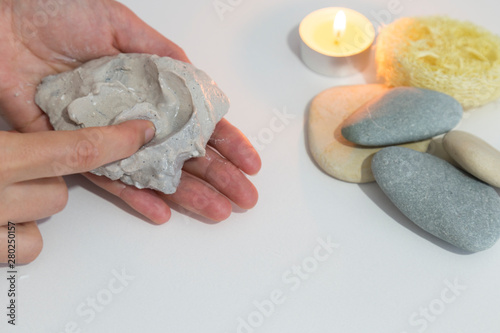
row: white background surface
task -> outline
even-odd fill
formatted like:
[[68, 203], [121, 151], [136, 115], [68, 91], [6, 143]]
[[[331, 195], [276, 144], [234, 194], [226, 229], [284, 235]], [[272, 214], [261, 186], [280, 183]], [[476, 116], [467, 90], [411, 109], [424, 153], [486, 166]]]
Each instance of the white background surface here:
[[[134, 215], [124, 205], [78, 176], [67, 177], [70, 199], [65, 211], [39, 223], [45, 244], [42, 254], [33, 264], [19, 267], [18, 325], [14, 330], [6, 324], [6, 267], [0, 268], [1, 332], [63, 332], [73, 325], [83, 332], [232, 332], [257, 333], [388, 332], [491, 333], [500, 331], [500, 244], [482, 253], [463, 255], [441, 241], [421, 231], [396, 210], [375, 184], [357, 185], [340, 182], [321, 172], [308, 157], [304, 129], [308, 104], [316, 94], [332, 86], [375, 82], [373, 65], [362, 75], [341, 79], [326, 78], [312, 72], [297, 57], [298, 43], [297, 28], [301, 19], [313, 10], [331, 6], [346, 6], [362, 12], [377, 25], [377, 13], [388, 10], [388, 0], [321, 1], [317, 0], [220, 0], [233, 5], [234, 9], [219, 17], [211, 0], [155, 1], [126, 0], [126, 4], [148, 23], [184, 48], [193, 63], [211, 75], [233, 102], [227, 118], [253, 139], [269, 127], [276, 110], [294, 115], [287, 125], [259, 150], [264, 164], [260, 174], [252, 178], [260, 193], [260, 202], [252, 211], [235, 213], [226, 221], [212, 226], [174, 211], [171, 221], [162, 226], [155, 226]], [[490, 1], [400, 0], [402, 12], [389, 18], [427, 14], [445, 14], [455, 18], [470, 20], [500, 34], [498, 20], [499, 4]], [[500, 103], [494, 103], [467, 114], [459, 127], [485, 139], [500, 149]], [[120, 292], [106, 299], [114, 273], [123, 271], [134, 278]], [[314, 259], [319, 238], [339, 244], [329, 255], [322, 250], [321, 263]], [[108, 303], [91, 317], [86, 302], [98, 296]], [[269, 307], [270, 294], [281, 293], [280, 304]], [[291, 270], [304, 264], [310, 272], [299, 276]], [[457, 283], [465, 288], [454, 293], [447, 289], [447, 283]], [[253, 323], [256, 327], [238, 328], [242, 320]], [[258, 304], [266, 304], [265, 315], [258, 314]], [[419, 312], [429, 307], [431, 316], [426, 319]]]

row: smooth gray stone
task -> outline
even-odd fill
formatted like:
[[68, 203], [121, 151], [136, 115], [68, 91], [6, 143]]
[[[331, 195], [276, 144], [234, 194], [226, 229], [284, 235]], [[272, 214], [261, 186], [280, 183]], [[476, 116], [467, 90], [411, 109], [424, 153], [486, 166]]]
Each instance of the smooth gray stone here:
[[366, 146], [386, 146], [428, 139], [440, 134], [446, 133], [455, 127], [461, 119], [463, 110], [459, 102], [449, 95], [432, 90], [410, 87], [398, 87], [381, 94], [361, 107], [343, 122], [341, 133], [349, 141]]
[[445, 161], [429, 154], [417, 152], [410, 149], [398, 147], [390, 147], [380, 150], [374, 157], [372, 163], [372, 171], [377, 182], [389, 199], [412, 221], [426, 231], [462, 249], [472, 252], [482, 251], [493, 246], [500, 236], [500, 198], [495, 190], [491, 187], [466, 175]]

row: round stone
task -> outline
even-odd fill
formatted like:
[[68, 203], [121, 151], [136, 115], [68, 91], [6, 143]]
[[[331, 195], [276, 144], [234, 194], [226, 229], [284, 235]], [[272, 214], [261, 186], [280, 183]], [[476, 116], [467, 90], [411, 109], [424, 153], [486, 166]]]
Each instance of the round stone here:
[[460, 103], [450, 96], [440, 92], [426, 89], [411, 87], [398, 87], [386, 91], [369, 101], [347, 118], [342, 127], [342, 135], [348, 140], [361, 145], [370, 146], [386, 146], [428, 139], [447, 132], [454, 128], [461, 119], [463, 111]]
[[[317, 95], [312, 101], [309, 112], [308, 131], [309, 148], [312, 156], [322, 170], [334, 177], [347, 182], [360, 183], [373, 182], [374, 178], [371, 169], [371, 161], [374, 154], [382, 148], [364, 147], [346, 140], [341, 133], [341, 127], [344, 120], [365, 103], [390, 89], [384, 85], [378, 84], [371, 84], [367, 85], [343, 86], [331, 88]], [[426, 151], [430, 141], [411, 143], [403, 146], [420, 151]]]
[[460, 166], [448, 153], [445, 149], [443, 143], [443, 136], [439, 136], [432, 139], [429, 146], [427, 150], [427, 153], [437, 157], [444, 160], [449, 163], [455, 167], [460, 168]]
[[389, 147], [383, 149], [374, 156], [372, 163], [372, 169], [377, 182], [384, 192], [400, 211], [421, 228], [441, 239], [467, 251], [474, 252], [485, 250], [494, 245], [500, 236], [500, 198], [493, 188], [465, 174], [445, 161], [429, 154], [417, 152], [413, 150], [399, 147]]
[[469, 133], [461, 131], [452, 131], [447, 134], [443, 140], [444, 147], [450, 156], [465, 170], [476, 177], [493, 186], [500, 187], [500, 151], [499, 151], [481, 139]]

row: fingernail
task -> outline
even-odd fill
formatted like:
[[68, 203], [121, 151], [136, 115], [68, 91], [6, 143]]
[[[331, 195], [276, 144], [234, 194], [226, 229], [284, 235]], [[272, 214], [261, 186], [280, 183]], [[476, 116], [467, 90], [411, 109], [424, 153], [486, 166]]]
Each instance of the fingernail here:
[[145, 132], [145, 143], [146, 143], [150, 142], [153, 138], [156, 130], [154, 126], [151, 126], [147, 128]]

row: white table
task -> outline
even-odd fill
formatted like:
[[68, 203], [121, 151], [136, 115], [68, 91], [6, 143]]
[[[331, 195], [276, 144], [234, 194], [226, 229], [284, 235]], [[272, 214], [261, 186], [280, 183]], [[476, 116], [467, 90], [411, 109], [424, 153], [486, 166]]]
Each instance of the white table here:
[[[298, 57], [298, 24], [310, 11], [329, 6], [346, 6], [362, 12], [378, 25], [377, 20], [393, 20], [403, 16], [440, 14], [473, 21], [499, 34], [498, 16], [500, 4], [485, 0], [399, 0], [401, 14], [394, 15], [387, 11], [390, 1], [376, 0], [327, 1], [273, 0], [219, 0], [232, 8], [219, 16], [212, 0], [156, 1], [122, 1], [148, 23], [183, 47], [193, 63], [210, 74], [231, 99], [231, 110], [227, 117], [259, 145], [264, 169], [252, 179], [260, 191], [260, 203], [249, 212], [237, 211], [226, 221], [213, 226], [174, 211], [171, 221], [162, 226], [148, 224], [121, 203], [78, 176], [66, 177], [70, 192], [69, 203], [64, 211], [39, 223], [45, 244], [43, 251], [35, 263], [19, 267], [18, 326], [14, 329], [7, 325], [4, 306], [7, 295], [6, 267], [0, 268], [1, 332], [163, 332], [244, 333], [405, 332], [472, 333], [500, 332], [500, 243], [486, 251], [471, 255], [458, 254], [452, 247], [420, 230], [391, 205], [376, 184], [356, 185], [335, 180], [319, 170], [308, 155], [304, 132], [308, 104], [317, 93], [332, 86], [375, 82], [373, 65], [362, 75], [341, 79], [323, 77], [308, 70]], [[467, 113], [459, 127], [480, 136], [499, 148], [500, 102]], [[291, 115], [280, 130], [270, 126], [277, 113]]]

